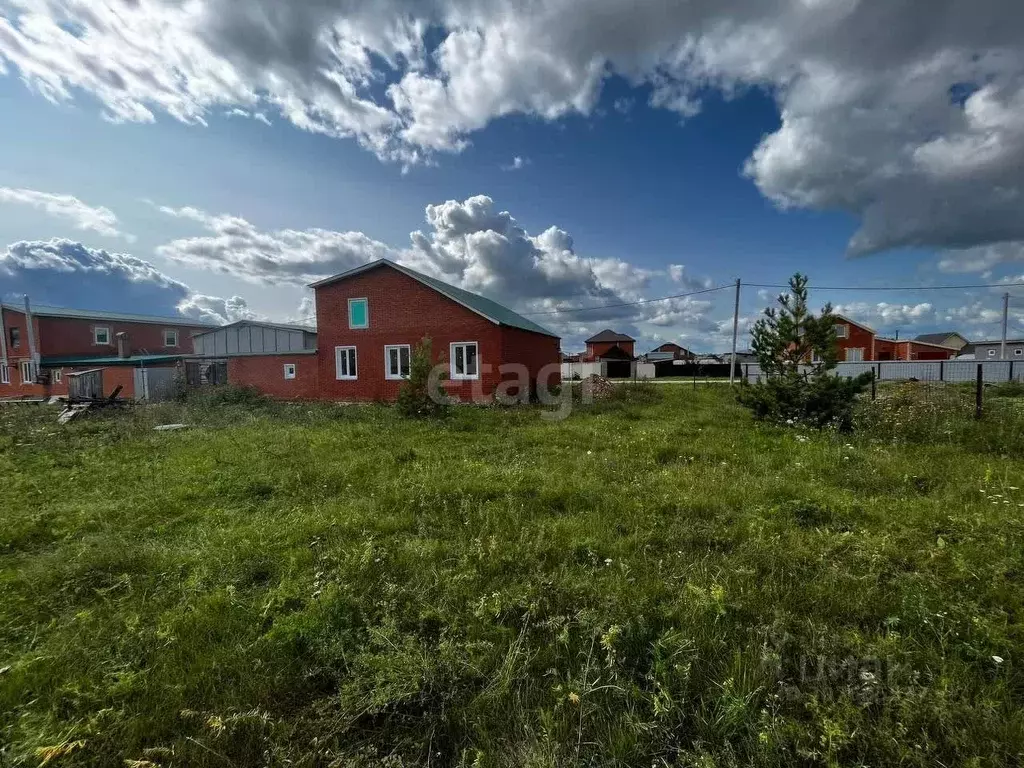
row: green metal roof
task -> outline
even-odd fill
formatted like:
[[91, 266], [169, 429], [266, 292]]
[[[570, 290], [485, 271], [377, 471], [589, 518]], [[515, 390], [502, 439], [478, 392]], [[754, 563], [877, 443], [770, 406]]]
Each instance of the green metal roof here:
[[42, 357], [40, 361], [40, 367], [89, 365], [94, 366], [126, 365], [137, 366], [177, 361], [181, 359], [195, 357], [194, 355], [167, 355], [153, 354], [151, 355], [136, 355], [129, 357], [110, 356], [106, 357], [73, 356], [57, 357]]
[[[36, 316], [78, 318], [83, 319], [146, 323], [166, 325], [180, 325], [210, 327], [218, 327], [217, 323], [189, 318], [182, 316], [175, 317], [132, 314], [95, 310], [89, 310], [30, 304], [32, 314]], [[3, 309], [24, 313], [24, 306], [3, 303]]]
[[460, 304], [495, 323], [549, 336], [560, 339], [556, 334], [535, 322], [488, 298], [459, 288], [396, 263], [388, 259], [381, 259], [314, 283], [310, 287], [314, 288], [329, 284], [380, 266], [389, 266], [424, 284]]

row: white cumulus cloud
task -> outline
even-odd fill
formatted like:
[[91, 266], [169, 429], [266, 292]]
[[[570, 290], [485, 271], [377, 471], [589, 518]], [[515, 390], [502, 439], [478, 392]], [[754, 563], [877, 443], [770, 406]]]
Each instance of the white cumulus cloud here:
[[[96, 98], [111, 121], [153, 122], [159, 112], [190, 124], [203, 124], [212, 112], [279, 117], [304, 130], [354, 139], [382, 158], [409, 165], [466, 148], [475, 133], [502, 116], [521, 114], [552, 122], [570, 114], [594, 114], [607, 78], [615, 75], [649, 90], [648, 105], [690, 118], [701, 111], [703, 95], [714, 90], [729, 96], [754, 87], [770, 93], [779, 105], [780, 125], [752, 149], [745, 173], [777, 205], [846, 210], [862, 222], [849, 247], [856, 254], [902, 246], [928, 246], [957, 249], [1024, 239], [1024, 45], [1024, 6], [1016, 0], [892, 0], [629, 2], [622, 0], [380, 0], [371, 3], [352, 0], [189, 0], [12, 0], [0, 13], [0, 59], [33, 90], [53, 102], [69, 101], [82, 91]], [[632, 109], [629, 99], [618, 99], [616, 109]]]
[[133, 242], [135, 237], [119, 230], [117, 216], [108, 208], [88, 205], [72, 195], [51, 193], [22, 188], [0, 187], [0, 203], [5, 203], [26, 205], [45, 212], [49, 215], [68, 221], [78, 229], [89, 230], [108, 237], [120, 237]]

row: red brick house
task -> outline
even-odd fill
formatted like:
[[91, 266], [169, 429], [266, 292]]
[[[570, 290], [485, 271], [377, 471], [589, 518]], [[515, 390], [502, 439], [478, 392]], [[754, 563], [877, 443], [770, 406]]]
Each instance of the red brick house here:
[[632, 360], [635, 356], [635, 340], [630, 336], [605, 329], [585, 341], [586, 351], [583, 357], [583, 362], [594, 362], [602, 360]]
[[104, 368], [104, 390], [110, 392], [120, 383], [124, 397], [136, 396], [134, 369], [173, 367], [184, 356], [193, 353], [193, 333], [210, 328], [209, 324], [180, 317], [164, 317], [41, 306], [25, 308], [3, 303], [0, 307], [0, 338], [0, 397], [45, 397], [68, 394], [66, 374], [94, 368]]
[[680, 360], [689, 361], [694, 359], [695, 355], [689, 350], [675, 343], [669, 342], [663, 344], [652, 350], [644, 355], [645, 359], [649, 362], [663, 361], [668, 360]]
[[[449, 379], [443, 383], [449, 394], [463, 401], [490, 401], [500, 383], [514, 381], [521, 373], [523, 381], [533, 389], [540, 378], [550, 385], [560, 383], [560, 338], [536, 323], [487, 298], [465, 291], [384, 258], [312, 284], [316, 301], [318, 344], [318, 397], [337, 401], [395, 400], [403, 379], [408, 376], [412, 350], [425, 336], [431, 339], [435, 363], [445, 362]], [[517, 394], [516, 388], [506, 384], [502, 393]]]
[[883, 361], [942, 360], [955, 358], [959, 352], [955, 347], [916, 340], [899, 340], [879, 337], [874, 329], [841, 315], [835, 315], [835, 329], [837, 341], [839, 362]]

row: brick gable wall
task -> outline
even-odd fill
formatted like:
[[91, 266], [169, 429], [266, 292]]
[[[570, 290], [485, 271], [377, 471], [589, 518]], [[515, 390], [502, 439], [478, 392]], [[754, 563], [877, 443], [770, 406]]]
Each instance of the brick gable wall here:
[[[407, 344], [413, 348], [426, 336], [431, 337], [434, 360], [450, 361], [450, 343], [475, 340], [478, 344], [481, 378], [476, 381], [447, 381], [444, 387], [461, 400], [486, 400], [499, 381], [497, 367], [502, 361], [502, 331], [501, 327], [393, 268], [382, 266], [357, 275], [316, 289], [320, 393], [323, 398], [342, 401], [392, 400], [396, 399], [401, 381], [385, 379], [384, 345]], [[353, 381], [336, 379], [335, 350], [339, 346], [357, 347], [358, 379]], [[348, 298], [368, 299], [369, 327], [365, 329], [348, 329]]]

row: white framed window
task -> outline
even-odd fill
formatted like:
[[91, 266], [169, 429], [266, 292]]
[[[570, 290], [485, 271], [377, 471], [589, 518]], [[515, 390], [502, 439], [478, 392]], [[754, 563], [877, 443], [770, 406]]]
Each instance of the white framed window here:
[[52, 382], [56, 384], [62, 383], [62, 369], [52, 369]]
[[368, 298], [350, 298], [348, 301], [348, 316], [350, 329], [365, 329], [369, 327], [368, 306]]
[[862, 362], [864, 358], [864, 348], [848, 348], [846, 351], [846, 356], [845, 358], [847, 362]]
[[409, 377], [411, 368], [411, 349], [410, 345], [386, 345], [384, 348], [385, 362], [385, 379], [404, 379]]
[[296, 378], [296, 372], [297, 366], [293, 363], [287, 363], [283, 365], [284, 380], [291, 380]]
[[455, 342], [450, 345], [450, 378], [455, 380], [479, 379], [479, 359], [477, 342]]
[[0, 361], [0, 384], [10, 385], [10, 372], [7, 361], [3, 360], [4, 361]]
[[1019, 348], [1019, 347], [1014, 349], [1014, 355], [1016, 356], [1020, 356], [1024, 355], [1024, 348]]
[[111, 345], [111, 333], [109, 327], [99, 326], [93, 326], [93, 341], [94, 345]]
[[817, 351], [812, 351], [811, 356], [811, 364], [817, 364], [822, 362], [822, 358]]
[[35, 367], [32, 361], [26, 360], [20, 362], [20, 375], [22, 384], [35, 384]]
[[995, 357], [996, 353], [996, 349], [988, 349], [987, 352], [988, 357]]
[[177, 347], [179, 339], [177, 329], [164, 329], [163, 333], [164, 347]]
[[836, 338], [844, 339], [849, 338], [849, 326], [845, 324], [840, 323], [836, 323], [834, 326], [835, 334]]
[[353, 346], [340, 346], [335, 348], [336, 366], [336, 378], [340, 380], [352, 380], [357, 379], [357, 349]]

